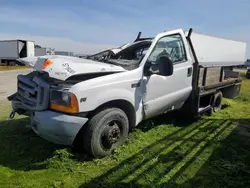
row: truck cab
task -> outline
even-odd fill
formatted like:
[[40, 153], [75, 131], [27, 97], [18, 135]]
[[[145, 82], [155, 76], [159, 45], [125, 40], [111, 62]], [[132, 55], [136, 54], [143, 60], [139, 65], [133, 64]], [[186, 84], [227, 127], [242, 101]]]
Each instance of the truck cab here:
[[[34, 71], [27, 75], [18, 75], [18, 91], [9, 97], [13, 110], [11, 117], [16, 113], [30, 116], [32, 129], [40, 136], [55, 143], [67, 145], [73, 145], [77, 142], [82, 142], [82, 146], [91, 157], [103, 157], [111, 154], [114, 149], [123, 144], [130, 131], [143, 120], [174, 110], [186, 107], [197, 114], [202, 111], [213, 109], [217, 96], [221, 97], [217, 92], [236, 85], [233, 89], [238, 91], [232, 98], [238, 95], [241, 81], [237, 76], [229, 82], [224, 82], [225, 75], [219, 79], [220, 85], [207, 89], [208, 85], [204, 81], [199, 85], [199, 63], [195, 53], [190, 37], [181, 29], [160, 33], [154, 38], [138, 39], [121, 50], [115, 51], [110, 50], [83, 59], [79, 58], [53, 55], [18, 59], [22, 62], [33, 67]], [[205, 80], [209, 68], [205, 68], [206, 75], [201, 78]], [[219, 74], [225, 74], [220, 66]], [[206, 95], [206, 100], [200, 99]], [[233, 75], [230, 71], [227, 75]]]

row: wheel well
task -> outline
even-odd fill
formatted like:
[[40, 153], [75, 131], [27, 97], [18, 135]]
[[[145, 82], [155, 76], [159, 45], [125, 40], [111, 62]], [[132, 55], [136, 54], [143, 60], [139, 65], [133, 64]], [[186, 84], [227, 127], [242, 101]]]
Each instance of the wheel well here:
[[129, 122], [130, 129], [134, 127], [135, 127], [136, 121], [136, 113], [133, 105], [129, 102], [125, 100], [114, 100], [103, 104], [98, 107], [93, 111], [88, 114], [88, 118], [92, 118], [91, 117], [105, 108], [115, 107], [120, 109], [124, 111], [128, 118]]

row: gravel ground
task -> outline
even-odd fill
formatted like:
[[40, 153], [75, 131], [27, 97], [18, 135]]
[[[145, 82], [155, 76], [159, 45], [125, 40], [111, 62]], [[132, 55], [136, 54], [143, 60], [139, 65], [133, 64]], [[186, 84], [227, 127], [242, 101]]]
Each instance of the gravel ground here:
[[17, 75], [22, 74], [26, 74], [32, 71], [33, 70], [30, 69], [26, 70], [19, 70], [5, 71], [1, 71], [0, 74], [0, 103], [7, 101], [7, 97], [15, 92], [16, 92], [17, 86]]

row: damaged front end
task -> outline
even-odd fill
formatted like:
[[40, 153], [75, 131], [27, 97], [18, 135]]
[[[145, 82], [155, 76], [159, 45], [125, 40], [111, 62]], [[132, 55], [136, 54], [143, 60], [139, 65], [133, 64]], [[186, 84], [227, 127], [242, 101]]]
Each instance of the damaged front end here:
[[8, 100], [12, 102], [12, 106], [13, 110], [10, 115], [10, 118], [14, 118], [15, 113], [31, 116], [35, 111], [41, 111], [49, 109], [50, 101], [51, 87], [58, 87], [60, 91], [60, 85], [63, 85], [63, 89], [66, 89], [79, 82], [98, 77], [125, 71], [122, 67], [93, 61], [74, 57], [70, 57], [60, 56], [52, 55], [54, 56], [43, 56], [28, 58], [22, 58], [17, 60], [25, 63], [25, 65], [33, 67], [34, 71], [26, 75], [18, 75], [17, 80], [17, 92], [14, 94], [8, 97]]
[[111, 65], [98, 63], [88, 60], [55, 56], [51, 56], [51, 58], [43, 57], [28, 59], [22, 59], [28, 64], [33, 65], [34, 71], [26, 75], [18, 75], [17, 80], [17, 92], [7, 98], [11, 101], [13, 110], [10, 115], [10, 119], [14, 118], [15, 114], [30, 116], [30, 122], [29, 127], [38, 135], [47, 140], [58, 144], [69, 145], [73, 143], [76, 136], [82, 127], [89, 119], [79, 111], [79, 102], [77, 96], [75, 94], [70, 92], [72, 88], [76, 84], [90, 79], [94, 79], [98, 77], [125, 71], [122, 67]]
[[50, 89], [51, 82], [46, 74], [47, 73], [42, 73], [35, 71], [32, 72], [26, 75], [18, 75], [17, 80], [17, 92], [7, 98], [9, 99], [7, 100], [11, 101], [13, 110], [10, 115], [10, 119], [14, 118], [15, 113], [17, 113], [21, 115], [26, 115], [30, 116], [32, 115], [34, 111], [40, 111], [45, 110], [49, 107], [49, 103]]
[[[62, 93], [67, 94], [71, 94], [68, 92], [72, 85], [68, 84], [63, 81], [52, 78], [45, 72], [34, 71], [26, 75], [19, 75], [17, 83], [17, 92], [7, 98], [11, 101], [13, 110], [10, 115], [10, 118], [14, 118], [15, 113], [30, 116], [30, 124], [27, 126], [30, 128], [38, 135], [46, 140], [50, 141], [57, 144], [68, 145], [72, 145], [77, 134], [81, 128], [88, 120], [88, 118], [76, 116], [74, 113], [78, 113], [78, 108], [72, 108], [72, 106], [77, 107], [77, 101], [75, 100], [73, 104], [69, 97], [64, 98], [66, 95], [61, 96]], [[62, 103], [66, 101], [70, 104]], [[73, 112], [72, 109], [77, 109]], [[60, 98], [64, 99], [66, 100], [60, 100]]]

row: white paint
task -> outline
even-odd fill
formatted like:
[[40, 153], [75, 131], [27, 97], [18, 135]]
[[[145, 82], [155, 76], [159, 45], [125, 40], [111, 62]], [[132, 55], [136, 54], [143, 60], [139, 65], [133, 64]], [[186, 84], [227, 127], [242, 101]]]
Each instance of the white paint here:
[[[28, 66], [34, 67], [35, 70], [48, 72], [50, 77], [55, 78], [61, 80], [65, 80], [71, 76], [75, 75], [92, 73], [105, 72], [121, 72], [126, 71], [126, 70], [119, 66], [103, 63], [87, 59], [84, 59], [76, 57], [66, 56], [52, 55], [48, 55], [46, 56], [38, 56], [34, 57], [22, 58], [18, 59], [18, 61], [22, 62]], [[47, 59], [49, 59], [54, 63], [43, 70], [42, 68], [44, 64]]]
[[34, 57], [35, 55], [35, 45], [33, 41], [27, 41], [26, 43], [27, 53], [27, 57]]
[[[72, 86], [68, 91], [72, 93], [77, 97], [80, 112], [87, 112], [92, 111], [104, 103], [116, 100], [124, 100], [130, 103], [134, 108], [136, 112], [136, 125], [145, 118], [149, 118], [169, 110], [182, 108], [182, 106], [189, 96], [192, 90], [192, 75], [188, 77], [188, 69], [192, 67], [193, 60], [191, 57], [189, 46], [184, 34], [183, 30], [180, 29], [161, 33], [156, 36], [146, 54], [141, 62], [139, 67], [131, 71], [127, 71], [121, 67], [95, 61], [73, 57], [56, 55], [35, 57], [21, 59], [21, 61], [33, 66], [35, 70], [48, 72], [50, 77], [56, 78], [61, 80], [65, 80], [71, 76], [81, 74], [96, 73], [105, 71], [110, 72], [120, 72], [83, 81]], [[179, 34], [183, 41], [187, 57], [186, 59], [174, 65], [174, 71], [172, 75], [168, 76], [161, 76], [156, 74], [146, 77], [143, 72], [145, 64], [156, 46], [158, 41], [163, 37], [169, 36], [175, 34]], [[227, 53], [222, 53], [222, 55], [218, 55], [212, 50], [213, 54], [210, 54], [211, 50], [206, 48], [195, 41], [194, 43], [196, 48], [203, 48], [198, 51], [201, 58], [204, 53], [207, 60], [221, 61]], [[54, 63], [43, 70], [41, 69], [47, 57]], [[226, 39], [225, 44], [221, 44], [224, 39], [220, 39], [218, 40], [213, 40], [214, 42], [219, 41], [219, 45], [224, 46], [231, 42]], [[244, 51], [239, 51], [238, 58], [245, 52], [243, 48], [240, 49]], [[131, 86], [140, 83], [138, 87], [133, 87]], [[86, 101], [82, 102], [81, 98], [86, 98]], [[147, 107], [146, 109], [142, 108], [145, 106]]]
[[246, 59], [246, 50], [247, 44], [244, 42], [237, 41], [206, 35], [192, 32], [191, 38], [197, 57], [200, 64], [206, 66], [215, 65], [219, 66], [224, 64], [229, 66], [230, 65], [239, 65], [244, 64], [244, 63]]
[[[187, 53], [187, 60], [174, 65], [174, 71], [172, 75], [168, 76], [162, 76], [154, 74], [146, 78], [146, 92], [144, 98], [144, 105], [147, 105], [147, 109], [145, 111], [147, 118], [155, 116], [165, 112], [167, 110], [171, 110], [174, 106], [179, 109], [187, 99], [192, 90], [192, 76], [187, 77], [188, 68], [192, 68], [192, 60], [189, 54]], [[158, 41], [162, 39], [168, 39], [168, 36], [178, 34], [182, 37], [184, 46], [186, 52], [188, 52], [188, 45], [185, 39], [185, 33], [181, 30], [173, 30], [175, 31], [170, 31], [158, 34], [155, 38], [153, 43], [148, 51], [149, 51], [143, 61], [146, 62], [146, 57], [147, 59], [155, 52], [154, 48]]]

